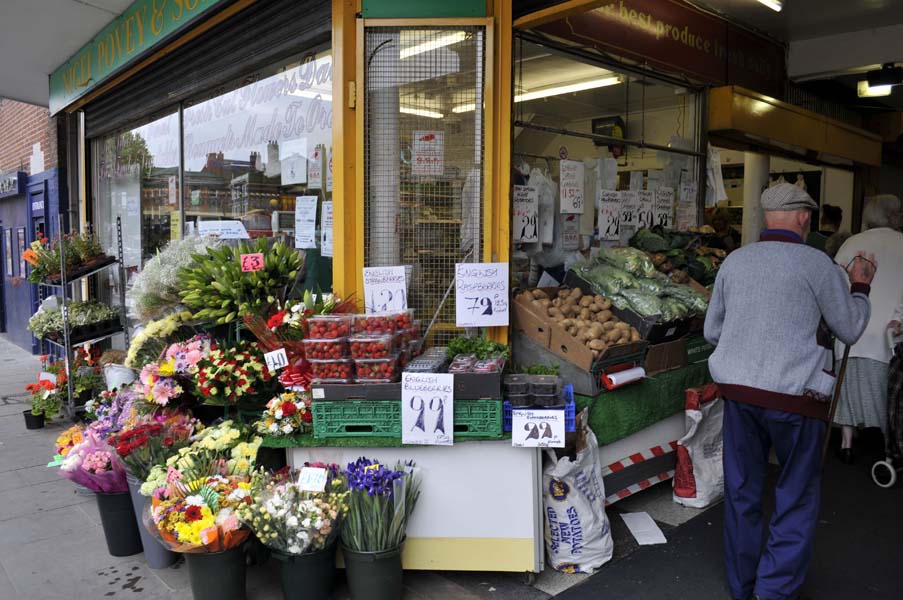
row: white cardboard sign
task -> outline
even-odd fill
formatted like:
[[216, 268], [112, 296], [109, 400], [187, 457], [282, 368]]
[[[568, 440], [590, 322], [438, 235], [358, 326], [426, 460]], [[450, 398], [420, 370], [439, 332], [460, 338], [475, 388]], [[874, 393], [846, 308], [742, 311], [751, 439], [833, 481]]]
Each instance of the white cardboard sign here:
[[538, 191], [535, 187], [515, 185], [513, 189], [514, 239], [515, 243], [534, 243], [539, 241]]
[[565, 410], [549, 410], [515, 409], [512, 413], [512, 446], [519, 447], [560, 448], [565, 447]]
[[279, 370], [288, 366], [288, 359], [284, 348], [280, 348], [278, 349], [264, 354], [266, 365], [270, 372], [274, 374]]
[[402, 444], [443, 445], [449, 446], [453, 444], [454, 432], [453, 418], [454, 412], [454, 375], [434, 373], [402, 373], [402, 408]]
[[696, 202], [698, 191], [696, 182], [690, 181], [692, 182], [685, 182], [680, 185], [680, 194], [678, 199], [680, 204], [695, 204]]
[[317, 196], [297, 196], [295, 206], [295, 248], [300, 249], [307, 249], [316, 248], [316, 220], [318, 199]]
[[600, 196], [598, 202], [599, 209], [598, 216], [598, 235], [600, 240], [607, 241], [619, 241], [621, 210], [621, 197], [619, 192], [610, 190], [600, 190]]
[[325, 468], [311, 467], [303, 467], [300, 471], [297, 484], [300, 490], [317, 493], [325, 490], [327, 479], [327, 471]]
[[639, 191], [643, 189], [644, 175], [642, 171], [630, 171], [629, 188], [630, 191]]
[[584, 164], [582, 161], [560, 160], [560, 197], [561, 213], [574, 214], [584, 214]]
[[655, 192], [655, 197], [654, 220], [656, 225], [660, 225], [667, 229], [673, 229], [674, 209], [674, 188], [660, 187]]
[[390, 267], [363, 267], [363, 279], [365, 302], [365, 309], [367, 313], [372, 313], [403, 310], [407, 310], [407, 285], [406, 268], [402, 266], [394, 266]]
[[428, 176], [435, 177], [444, 175], [444, 131], [413, 131], [412, 161], [412, 176]]
[[323, 185], [323, 152], [321, 146], [317, 146], [309, 160], [308, 171], [308, 188], [313, 189], [322, 189]]
[[509, 263], [457, 263], [456, 268], [456, 326], [461, 327], [488, 327], [509, 325]]
[[333, 257], [333, 201], [327, 201], [322, 203], [321, 230], [321, 247], [320, 254], [324, 257]]
[[651, 227], [655, 224], [655, 210], [654, 212], [656, 192], [652, 191], [641, 190], [637, 193], [639, 201], [638, 228]]
[[223, 220], [219, 221], [199, 221], [197, 225], [198, 232], [200, 236], [215, 235], [222, 239], [250, 239], [247, 231], [244, 225], [241, 221], [233, 220]]
[[580, 219], [579, 215], [568, 214], [562, 217], [562, 249], [568, 251], [580, 250]]

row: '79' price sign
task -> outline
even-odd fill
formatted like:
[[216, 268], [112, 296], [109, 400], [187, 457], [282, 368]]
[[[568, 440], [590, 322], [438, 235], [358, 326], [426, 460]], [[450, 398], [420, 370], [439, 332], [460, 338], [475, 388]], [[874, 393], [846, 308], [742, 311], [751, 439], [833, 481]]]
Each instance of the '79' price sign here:
[[456, 326], [461, 327], [488, 327], [509, 325], [509, 263], [458, 263], [456, 267]]

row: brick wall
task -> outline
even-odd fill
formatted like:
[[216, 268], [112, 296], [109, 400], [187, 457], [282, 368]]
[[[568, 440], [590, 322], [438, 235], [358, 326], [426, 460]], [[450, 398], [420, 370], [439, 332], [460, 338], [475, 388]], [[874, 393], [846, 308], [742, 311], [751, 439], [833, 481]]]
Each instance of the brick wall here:
[[45, 170], [57, 166], [57, 142], [55, 119], [51, 119], [46, 108], [7, 99], [0, 99], [0, 173], [18, 170], [22, 170], [30, 173], [30, 160], [33, 144], [40, 143], [43, 154]]

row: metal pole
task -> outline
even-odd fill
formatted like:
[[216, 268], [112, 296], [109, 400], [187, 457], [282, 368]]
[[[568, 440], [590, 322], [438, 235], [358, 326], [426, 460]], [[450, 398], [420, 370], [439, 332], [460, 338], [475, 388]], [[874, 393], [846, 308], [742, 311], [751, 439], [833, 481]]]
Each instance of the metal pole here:
[[120, 323], [123, 328], [125, 348], [129, 347], [129, 339], [128, 322], [126, 312], [126, 292], [125, 288], [126, 284], [127, 271], [124, 265], [124, 255], [122, 239], [121, 215], [118, 215], [116, 220], [117, 232], [117, 244], [119, 264], [119, 283], [120, 309]]
[[61, 299], [61, 312], [63, 323], [63, 339], [65, 359], [65, 368], [67, 388], [67, 412], [72, 420], [75, 416], [75, 411], [73, 391], [73, 385], [71, 373], [71, 353], [69, 333], [69, 326], [67, 296], [69, 284], [67, 280], [65, 258], [65, 245], [63, 231], [63, 215], [58, 213], [58, 230], [60, 249], [60, 273], [62, 290]]
[[822, 466], [824, 464], [830, 440], [832, 423], [835, 416], [839, 400], [841, 389], [845, 375], [846, 370], [849, 357], [850, 349], [850, 345], [845, 345], [844, 352], [840, 368], [836, 382], [829, 411], [829, 417], [822, 449], [821, 458]]

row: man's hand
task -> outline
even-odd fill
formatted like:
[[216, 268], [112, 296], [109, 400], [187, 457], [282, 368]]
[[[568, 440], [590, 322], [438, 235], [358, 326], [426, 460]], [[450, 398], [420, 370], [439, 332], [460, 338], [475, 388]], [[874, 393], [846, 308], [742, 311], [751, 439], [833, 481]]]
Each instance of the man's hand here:
[[901, 322], [898, 320], [893, 320], [888, 323], [887, 329], [890, 329], [894, 335], [899, 335], [903, 332], [903, 328], [901, 328]]
[[877, 264], [874, 253], [866, 256], [865, 252], [859, 251], [855, 256], [846, 269], [850, 279], [851, 283], [861, 283], [867, 285], [871, 285], [877, 269]]

